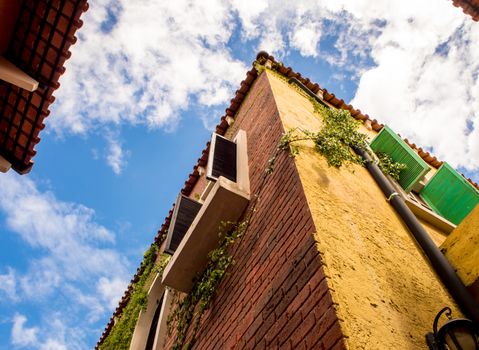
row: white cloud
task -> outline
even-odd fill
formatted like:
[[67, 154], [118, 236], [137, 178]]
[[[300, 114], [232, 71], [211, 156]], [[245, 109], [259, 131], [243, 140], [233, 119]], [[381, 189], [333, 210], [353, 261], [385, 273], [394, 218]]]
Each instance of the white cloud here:
[[[80, 39], [74, 48], [75, 53], [68, 63], [67, 72], [61, 81], [62, 87], [57, 94], [59, 98], [55, 105], [56, 117], [48, 121], [58, 131], [66, 130], [77, 133], [84, 133], [99, 125], [124, 123], [143, 124], [153, 127], [164, 127], [176, 123], [181, 111], [187, 110], [191, 103], [193, 95], [205, 106], [227, 102], [247, 68], [243, 63], [233, 59], [225, 45], [231, 36], [232, 28], [232, 15], [227, 3], [217, 0], [194, 2], [183, 0], [172, 2], [150, 1], [94, 2], [84, 17], [85, 24], [79, 35]], [[108, 19], [107, 9], [113, 4], [122, 9], [117, 14], [117, 22], [107, 34], [101, 30]]]
[[[66, 133], [87, 134], [99, 129], [115, 130], [122, 124], [136, 125], [171, 130], [179, 123], [181, 113], [197, 103], [205, 107], [222, 105], [230, 99], [238, 84], [244, 77], [246, 66], [233, 58], [226, 45], [231, 36], [233, 25], [231, 9], [226, 2], [219, 0], [195, 2], [184, 0], [170, 2], [150, 0], [144, 1], [113, 1], [101, 0], [91, 3], [89, 11], [83, 17], [85, 24], [78, 33], [79, 40], [73, 48], [74, 54], [67, 64], [67, 72], [60, 80], [62, 87], [57, 93], [57, 101], [53, 106], [55, 117], [47, 120], [50, 130], [55, 130], [59, 136]], [[108, 144], [104, 157], [115, 174], [120, 174], [127, 165], [125, 153], [120, 142], [114, 140], [107, 134], [105, 138]], [[109, 15], [115, 13], [116, 24]], [[122, 136], [117, 132], [118, 140]]]
[[72, 324], [73, 315], [62, 310], [62, 312], [52, 312], [49, 317], [42, 320], [42, 326], [41, 331], [42, 337], [38, 336], [39, 340], [35, 347], [39, 350], [61, 350], [65, 349], [72, 350], [82, 350], [93, 346], [88, 346], [85, 342], [86, 334], [93, 331], [83, 323], [82, 323], [84, 315], [83, 314], [79, 315], [80, 322]]
[[113, 134], [108, 132], [106, 138], [108, 145], [108, 150], [106, 158], [108, 164], [116, 175], [120, 175], [123, 170], [126, 167], [127, 163], [126, 157], [129, 156], [129, 151], [125, 152], [122, 147], [119, 133]]
[[128, 281], [117, 277], [109, 278], [105, 277], [101, 277], [98, 281], [96, 287], [98, 292], [103, 300], [107, 302], [110, 308], [113, 309], [118, 303], [127, 287]]
[[[479, 80], [479, 50], [476, 44], [479, 39], [479, 28], [470, 18], [446, 1], [439, 2], [425, 1], [418, 3], [412, 0], [374, 3], [365, 0], [353, 1], [340, 0], [315, 2], [298, 0], [286, 7], [278, 1], [271, 0], [266, 6], [260, 1], [256, 12], [234, 2], [243, 30], [243, 40], [259, 40], [259, 48], [267, 50], [285, 60], [289, 52], [294, 49], [304, 56], [310, 56], [325, 60], [340, 73], [346, 72], [354, 79], [359, 79], [359, 85], [352, 104], [379, 121], [391, 125], [394, 129], [420, 146], [431, 149], [439, 159], [446, 160], [457, 168], [461, 166], [472, 171], [479, 169]], [[319, 50], [323, 39], [336, 49], [331, 51]]]
[[22, 294], [23, 292], [23, 297], [38, 302], [49, 296], [60, 287], [63, 279], [61, 275], [61, 268], [53, 257], [47, 257], [45, 258], [35, 259], [30, 264], [28, 272], [19, 278]]
[[0, 177], [2, 192], [0, 199], [0, 207], [7, 215], [7, 223], [10, 228], [19, 233], [24, 240], [34, 247], [41, 247], [54, 252], [59, 256], [64, 253], [76, 254], [67, 250], [82, 243], [78, 246], [87, 248], [89, 240], [114, 243], [114, 234], [94, 221], [94, 211], [80, 204], [58, 201], [51, 192], [40, 192], [33, 181], [27, 177], [22, 177], [11, 172]]
[[381, 33], [372, 44], [371, 54], [377, 65], [362, 75], [357, 92], [352, 104], [384, 123], [391, 125], [395, 130], [419, 145], [428, 148], [433, 148], [433, 152], [439, 159], [446, 160], [456, 167], [462, 166], [470, 170], [479, 169], [479, 152], [474, 145], [477, 134], [479, 113], [476, 108], [479, 95], [477, 88], [477, 73], [479, 69], [479, 56], [472, 40], [478, 36], [479, 31], [466, 16], [446, 2], [430, 6], [402, 6], [395, 15], [384, 13], [387, 23]]
[[56, 312], [52, 312], [49, 316], [43, 319], [41, 327], [29, 327], [25, 325], [29, 322], [26, 316], [16, 313], [13, 317], [13, 324], [10, 336], [11, 344], [16, 348], [22, 348], [44, 350], [78, 350], [87, 348], [85, 341], [85, 328], [78, 325], [68, 326], [73, 316], [66, 314], [62, 316]]
[[[42, 349], [83, 348], [74, 344], [83, 344], [85, 334], [78, 332], [77, 327], [87, 327], [96, 322], [119, 301], [119, 287], [126, 288], [128, 261], [112, 248], [107, 248], [115, 242], [114, 234], [95, 221], [95, 212], [91, 209], [79, 204], [60, 201], [51, 191], [41, 192], [30, 178], [10, 172], [0, 177], [0, 209], [5, 217], [6, 225], [10, 230], [18, 234], [34, 251], [29, 260], [28, 269], [24, 272], [8, 270], [6, 274], [0, 276], [1, 291], [13, 300], [17, 298], [23, 302], [27, 301], [41, 308], [48, 299], [48, 308], [40, 313], [43, 320], [32, 328], [24, 327], [27, 318], [21, 315], [15, 316], [11, 339], [14, 345]], [[81, 334], [83, 338], [70, 342], [73, 333]], [[98, 281], [103, 281], [103, 289], [94, 289]], [[67, 336], [60, 337], [60, 325]], [[61, 310], [63, 316], [55, 315]], [[22, 331], [28, 335], [21, 338]], [[56, 327], [56, 332], [48, 331]]]
[[[18, 347], [27, 347], [28, 349], [49, 350], [80, 350], [88, 348], [85, 339], [86, 332], [92, 331], [80, 323], [72, 326], [71, 321], [75, 316], [64, 312], [62, 316], [61, 312], [51, 312], [48, 317], [44, 317], [41, 321], [41, 327], [26, 328], [22, 325], [28, 320], [22, 315], [19, 316], [22, 322], [19, 328], [14, 320], [13, 330], [17, 332], [16, 339], [21, 343], [15, 344], [12, 330], [12, 343]], [[26, 338], [23, 334], [26, 330]], [[83, 317], [84, 315], [79, 316]]]
[[[91, 324], [97, 322], [104, 315], [107, 310], [113, 310], [117, 306], [120, 299], [118, 296], [114, 303], [109, 303], [105, 305], [103, 295], [95, 290], [91, 285], [89, 289], [82, 290], [69, 283], [62, 286], [63, 293], [68, 294], [71, 299], [75, 301], [76, 307], [82, 307], [82, 318]], [[126, 284], [123, 284], [124, 289], [126, 289]]]
[[259, 35], [259, 24], [263, 18], [264, 12], [268, 7], [268, 0], [232, 0], [232, 10], [236, 10], [242, 26], [242, 33], [244, 40], [255, 38]]
[[0, 292], [3, 292], [6, 297], [11, 301], [18, 301], [17, 290], [17, 281], [15, 272], [11, 267], [7, 267], [7, 273], [5, 274], [1, 274], [0, 277]]
[[300, 54], [304, 56], [311, 56], [315, 57], [318, 56], [318, 51], [317, 47], [319, 43], [321, 31], [318, 28], [311, 24], [305, 24], [294, 30], [292, 35], [291, 42], [293, 47], [299, 50]]
[[206, 110], [199, 110], [197, 113], [201, 120], [204, 128], [208, 130], [214, 130], [215, 127], [218, 123], [218, 115], [222, 114], [221, 113], [221, 110], [217, 109], [210, 109]]
[[26, 317], [20, 314], [15, 314], [13, 321], [13, 325], [11, 335], [11, 341], [14, 346], [19, 347], [35, 346], [38, 342], [37, 335], [39, 331], [37, 327], [32, 327], [30, 328], [25, 326], [27, 319]]
[[40, 346], [40, 350], [66, 350], [68, 349], [66, 345], [63, 343], [57, 340], [53, 339], [47, 339], [47, 341]]
[[123, 160], [124, 154], [123, 156], [123, 151], [120, 144], [113, 142], [112, 141], [109, 145], [109, 153], [107, 157], [107, 161], [113, 170], [116, 175], [120, 174], [124, 165]]

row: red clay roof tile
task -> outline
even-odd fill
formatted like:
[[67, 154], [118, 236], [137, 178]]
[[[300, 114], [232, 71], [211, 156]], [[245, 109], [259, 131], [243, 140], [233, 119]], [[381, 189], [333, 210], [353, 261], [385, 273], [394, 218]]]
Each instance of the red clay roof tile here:
[[462, 8], [464, 13], [470, 15], [474, 21], [479, 21], [479, 0], [453, 0], [453, 5], [457, 7], [461, 7]]
[[87, 0], [63, 0], [59, 1], [39, 0], [24, 0], [20, 11], [13, 35], [8, 48], [5, 53], [5, 57], [39, 82], [40, 86], [35, 92], [29, 92], [0, 80], [0, 155], [12, 164], [12, 168], [20, 174], [28, 173], [33, 165], [32, 157], [36, 154], [34, 147], [40, 140], [38, 134], [45, 126], [43, 121], [49, 114], [49, 107], [55, 100], [52, 92], [60, 87], [58, 79], [65, 72], [64, 63], [71, 55], [70, 46], [76, 42], [75, 31], [83, 25], [80, 17], [88, 8]]

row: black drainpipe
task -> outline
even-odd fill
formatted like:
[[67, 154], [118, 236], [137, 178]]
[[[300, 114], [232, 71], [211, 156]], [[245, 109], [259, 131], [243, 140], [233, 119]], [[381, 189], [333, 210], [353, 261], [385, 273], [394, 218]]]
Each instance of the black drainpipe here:
[[294, 78], [290, 78], [288, 81], [289, 84], [294, 83], [311, 97], [317, 101], [319, 103], [328, 108], [330, 108], [326, 103], [313, 92], [306, 86], [300, 81], [296, 78], [292, 77]]
[[394, 208], [408, 228], [421, 248], [431, 264], [433, 268], [465, 316], [478, 323], [479, 323], [479, 305], [473, 298], [446, 258], [430, 237], [416, 217], [407, 206], [402, 198], [395, 190], [389, 180], [372, 160], [367, 151], [360, 149], [355, 149], [355, 152], [364, 159], [366, 167], [385, 195], [389, 202]]

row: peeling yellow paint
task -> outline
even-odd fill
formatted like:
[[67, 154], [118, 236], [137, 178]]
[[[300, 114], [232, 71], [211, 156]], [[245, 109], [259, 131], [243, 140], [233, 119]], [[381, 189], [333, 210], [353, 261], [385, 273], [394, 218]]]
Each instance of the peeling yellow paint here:
[[[355, 165], [340, 169], [329, 167], [325, 159], [314, 150], [312, 142], [302, 142], [300, 146], [300, 152], [295, 161], [316, 228], [315, 236], [325, 269], [343, 331], [348, 338], [347, 345], [349, 349], [427, 349], [424, 339], [425, 333], [431, 330], [434, 317], [443, 306], [454, 304], [417, 247], [411, 236], [395, 212], [386, 201], [381, 191], [365, 168]], [[321, 127], [320, 117], [314, 113], [312, 103], [306, 95], [283, 80], [267, 71], [268, 77], [285, 130], [299, 127], [314, 131]], [[443, 237], [436, 229], [428, 228], [435, 236], [436, 243]], [[361, 131], [367, 132], [366, 128], [362, 126]]]
[[467, 286], [471, 286], [475, 282], [479, 280], [479, 204], [461, 223], [457, 228], [452, 231], [452, 232], [441, 246], [441, 248], [448, 259], [457, 271], [460, 277]]

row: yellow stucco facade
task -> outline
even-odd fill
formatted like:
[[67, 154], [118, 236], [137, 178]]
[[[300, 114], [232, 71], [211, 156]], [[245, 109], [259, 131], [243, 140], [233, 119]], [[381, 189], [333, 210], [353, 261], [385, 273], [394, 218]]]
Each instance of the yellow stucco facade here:
[[471, 286], [474, 284], [479, 284], [479, 204], [461, 223], [448, 237], [441, 246], [441, 249], [445, 254], [448, 259], [457, 271], [466, 286]]
[[[315, 151], [311, 142], [303, 142], [300, 146], [300, 153], [294, 158], [316, 228], [315, 238], [328, 277], [328, 281], [349, 349], [428, 349], [424, 339], [426, 332], [431, 331], [434, 317], [441, 308], [447, 305], [454, 307], [454, 303], [426, 261], [412, 237], [365, 168], [355, 165], [338, 169], [327, 166], [326, 160]], [[266, 70], [268, 77], [285, 130], [301, 127], [315, 132], [321, 128], [321, 117], [314, 112], [313, 105], [306, 95], [273, 72]], [[446, 237], [440, 231], [431, 226], [426, 226], [436, 243], [440, 244]], [[374, 137], [374, 132], [361, 127], [364, 132]]]

